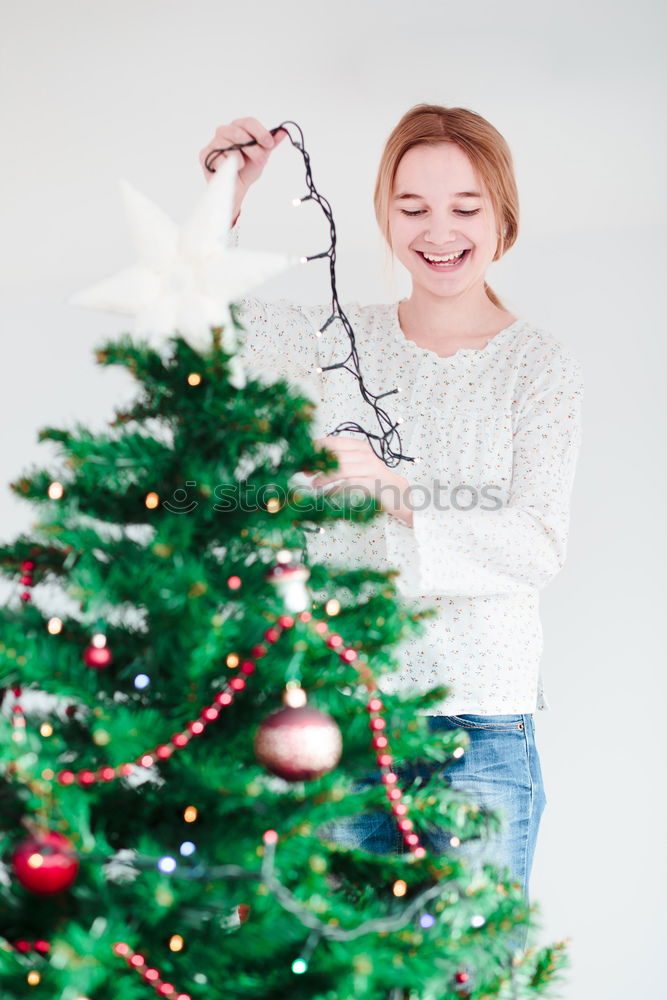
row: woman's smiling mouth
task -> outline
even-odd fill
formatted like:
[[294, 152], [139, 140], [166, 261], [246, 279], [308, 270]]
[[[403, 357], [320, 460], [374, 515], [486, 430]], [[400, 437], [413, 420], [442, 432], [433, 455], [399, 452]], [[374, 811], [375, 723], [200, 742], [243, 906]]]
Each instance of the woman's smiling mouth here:
[[421, 258], [424, 262], [426, 266], [433, 270], [443, 271], [444, 270], [454, 270], [460, 268], [471, 252], [469, 247], [457, 253], [442, 255], [427, 254], [421, 251], [415, 251]]

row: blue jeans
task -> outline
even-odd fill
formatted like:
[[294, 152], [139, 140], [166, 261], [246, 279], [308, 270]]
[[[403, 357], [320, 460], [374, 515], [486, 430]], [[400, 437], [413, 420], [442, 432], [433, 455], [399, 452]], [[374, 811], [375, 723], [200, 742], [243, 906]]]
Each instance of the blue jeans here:
[[[486, 809], [492, 809], [502, 814], [503, 822], [500, 833], [490, 838], [467, 841], [455, 850], [475, 867], [485, 862], [509, 869], [509, 877], [521, 885], [527, 905], [529, 905], [529, 881], [540, 820], [547, 801], [545, 794], [532, 714], [488, 715], [428, 716], [428, 727], [434, 738], [443, 730], [463, 729], [469, 737], [469, 747], [462, 756], [446, 765], [427, 764], [423, 761], [395, 766], [401, 788], [420, 777], [442, 782], [468, 793], [470, 799]], [[398, 853], [405, 849], [393, 815], [387, 810], [352, 817], [327, 825], [325, 834], [344, 846], [361, 847], [373, 853]], [[441, 852], [451, 850], [448, 831], [436, 827], [421, 838], [425, 848]], [[524, 948], [528, 928], [523, 928], [516, 940]], [[377, 781], [379, 776], [373, 775], [360, 784]]]

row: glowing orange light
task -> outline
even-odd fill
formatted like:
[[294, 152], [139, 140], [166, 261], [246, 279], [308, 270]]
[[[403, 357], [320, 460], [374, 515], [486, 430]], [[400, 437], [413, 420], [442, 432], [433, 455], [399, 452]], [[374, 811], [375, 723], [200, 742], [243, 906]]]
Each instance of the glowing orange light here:
[[192, 386], [196, 386], [200, 384], [202, 380], [202, 376], [198, 373], [194, 372], [188, 375], [187, 380], [188, 384]]
[[47, 626], [47, 630], [50, 634], [55, 635], [59, 634], [62, 630], [63, 626], [62, 620], [57, 617], [53, 617], [48, 620]]
[[159, 502], [159, 497], [157, 493], [153, 492], [149, 492], [145, 498], [145, 504], [146, 508], [150, 509], [154, 509], [158, 506]]

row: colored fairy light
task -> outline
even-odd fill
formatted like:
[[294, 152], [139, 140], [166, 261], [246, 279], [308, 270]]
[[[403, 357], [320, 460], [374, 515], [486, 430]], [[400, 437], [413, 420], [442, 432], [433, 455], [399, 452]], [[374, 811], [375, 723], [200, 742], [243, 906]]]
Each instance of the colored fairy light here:
[[407, 885], [405, 881], [401, 879], [394, 881], [392, 889], [393, 893], [396, 897], [401, 897], [406, 895], [407, 889]]
[[51, 724], [47, 722], [43, 722], [40, 726], [39, 732], [42, 737], [50, 737], [53, 733], [53, 728]]
[[280, 499], [273, 497], [268, 499], [266, 506], [267, 512], [272, 513], [277, 513], [280, 509]]
[[97, 633], [92, 636], [91, 643], [94, 647], [99, 648], [103, 648], [107, 645], [107, 640], [106, 636], [102, 633]]
[[484, 925], [486, 921], [486, 919], [483, 915], [479, 914], [474, 914], [470, 919], [470, 925], [473, 927], [480, 927]]
[[198, 809], [194, 806], [189, 806], [184, 809], [183, 817], [184, 821], [188, 823], [192, 823], [196, 821], [198, 817]]
[[273, 844], [277, 843], [278, 839], [278, 833], [272, 829], [268, 829], [263, 835], [263, 840], [265, 844]]
[[280, 549], [276, 554], [276, 561], [282, 564], [291, 562], [292, 556], [290, 550], [286, 549]]
[[40, 868], [43, 864], [44, 858], [40, 853], [34, 853], [27, 858], [27, 863], [30, 868], [36, 869]]
[[303, 707], [307, 704], [307, 696], [305, 691], [299, 686], [288, 687], [283, 694], [283, 701], [286, 706], [296, 709]]
[[64, 489], [61, 483], [57, 481], [52, 481], [49, 485], [47, 492], [49, 498], [53, 500], [61, 499], [64, 493]]
[[187, 377], [187, 381], [190, 386], [196, 386], [200, 384], [202, 380], [201, 374], [195, 372], [191, 372]]
[[169, 947], [171, 951], [175, 952], [179, 952], [183, 949], [184, 945], [184, 940], [182, 936], [178, 934], [171, 935], [169, 942]]
[[35, 970], [31, 970], [27, 975], [27, 981], [29, 985], [34, 986], [38, 985], [41, 981], [41, 977], [40, 973]]
[[291, 968], [294, 974], [302, 974], [306, 972], [308, 967], [307, 962], [303, 958], [299, 958], [293, 961]]
[[144, 689], [150, 685], [150, 677], [144, 673], [140, 673], [134, 677], [134, 687], [140, 690]]
[[452, 847], [458, 847], [461, 845], [461, 841], [459, 837], [455, 836], [452, 836], [449, 842]]
[[336, 599], [331, 599], [326, 602], [325, 606], [325, 610], [327, 614], [332, 616], [337, 615], [340, 611], [340, 602]]
[[226, 664], [228, 668], [236, 668], [239, 664], [240, 660], [239, 656], [235, 653], [229, 653], [226, 658]]
[[154, 509], [158, 507], [159, 501], [159, 495], [155, 492], [152, 491], [145, 495], [145, 499], [144, 502], [147, 509]]
[[178, 865], [176, 861], [173, 857], [165, 856], [158, 861], [157, 866], [160, 871], [167, 874], [173, 873]]
[[195, 853], [196, 847], [194, 843], [189, 841], [185, 841], [179, 846], [179, 851], [181, 855], [186, 857], [190, 856]]
[[49, 618], [47, 625], [47, 631], [52, 635], [56, 635], [62, 633], [63, 624], [60, 618], [56, 617]]
[[434, 915], [427, 913], [425, 913], [420, 916], [420, 926], [425, 929], [433, 927], [436, 921]]
[[230, 589], [234, 590], [240, 588], [241, 584], [241, 580], [239, 576], [235, 575], [228, 578], [227, 583]]

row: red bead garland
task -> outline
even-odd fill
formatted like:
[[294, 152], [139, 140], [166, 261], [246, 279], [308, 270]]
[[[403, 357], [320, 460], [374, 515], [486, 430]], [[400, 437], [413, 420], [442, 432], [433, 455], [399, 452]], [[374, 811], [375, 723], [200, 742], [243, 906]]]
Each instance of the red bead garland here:
[[25, 737], [26, 718], [23, 709], [18, 700], [22, 694], [22, 690], [20, 686], [16, 686], [11, 689], [15, 699], [12, 709], [11, 723], [13, 731], [12, 737], [15, 742], [22, 742]]
[[[216, 695], [212, 704], [203, 708], [197, 718], [189, 721], [183, 731], [172, 736], [169, 744], [161, 744], [153, 750], [145, 753], [132, 763], [125, 763], [115, 768], [103, 767], [96, 772], [82, 771], [76, 775], [70, 771], [61, 771], [57, 776], [57, 781], [64, 786], [76, 782], [84, 786], [100, 781], [107, 781], [130, 775], [136, 766], [148, 768], [157, 760], [167, 759], [174, 750], [186, 746], [191, 739], [203, 733], [207, 725], [219, 717], [219, 709], [232, 704], [235, 693], [246, 688], [246, 678], [238, 675], [230, 679], [226, 689]], [[383, 707], [383, 701], [372, 693], [375, 689], [375, 682], [367, 664], [360, 662], [357, 667], [371, 695], [367, 704], [373, 748], [378, 752], [376, 758], [381, 771], [387, 797], [404, 841], [416, 859], [425, 857], [426, 851], [414, 829], [414, 824], [407, 816], [407, 807], [401, 802], [402, 792], [398, 785], [398, 775], [392, 771], [393, 758], [389, 750], [389, 741], [384, 733], [387, 723], [381, 714]], [[358, 659], [357, 651], [346, 645], [339, 633], [330, 633], [327, 621], [314, 619], [310, 611], [303, 611], [296, 617], [304, 623], [313, 622], [313, 629], [346, 662], [353, 662]], [[277, 642], [283, 631], [294, 626], [297, 619], [290, 615], [281, 615], [273, 625], [266, 629], [263, 638], [268, 645]], [[267, 654], [267, 647], [259, 642], [252, 647], [251, 657], [241, 664], [240, 672], [248, 677], [256, 671], [256, 660]]]
[[[387, 797], [391, 804], [392, 812], [399, 819], [397, 825], [405, 842], [417, 860], [426, 857], [426, 850], [421, 843], [419, 837], [414, 831], [414, 823], [406, 817], [407, 807], [401, 802], [402, 792], [398, 785], [398, 775], [390, 769], [394, 760], [389, 752], [389, 740], [383, 732], [386, 728], [386, 720], [380, 715], [384, 705], [379, 697], [372, 695], [366, 705], [370, 715], [369, 727], [373, 735], [372, 747], [379, 752], [376, 758], [382, 773], [382, 781], [385, 787]], [[342, 638], [337, 632], [329, 634], [329, 627], [325, 621], [315, 621], [314, 629], [327, 643], [330, 648], [343, 649], [338, 653], [344, 661], [351, 662], [357, 659], [357, 652], [350, 647], [346, 647]], [[362, 663], [357, 666], [362, 676], [366, 675], [366, 685], [370, 693], [375, 689], [375, 681], [370, 677], [369, 668]]]
[[178, 991], [173, 984], [163, 981], [158, 970], [147, 965], [145, 958], [141, 954], [133, 952], [131, 948], [124, 942], [117, 942], [113, 946], [114, 953], [125, 960], [129, 968], [133, 969], [147, 982], [153, 987], [158, 995], [169, 1000], [192, 1000], [188, 994]]
[[[30, 560], [26, 560], [21, 563], [21, 575], [19, 581], [21, 584], [27, 588], [32, 586], [34, 582], [33, 576], [33, 572], [35, 568], [35, 563]], [[31, 592], [27, 589], [20, 594], [22, 601], [27, 602], [31, 600]]]

